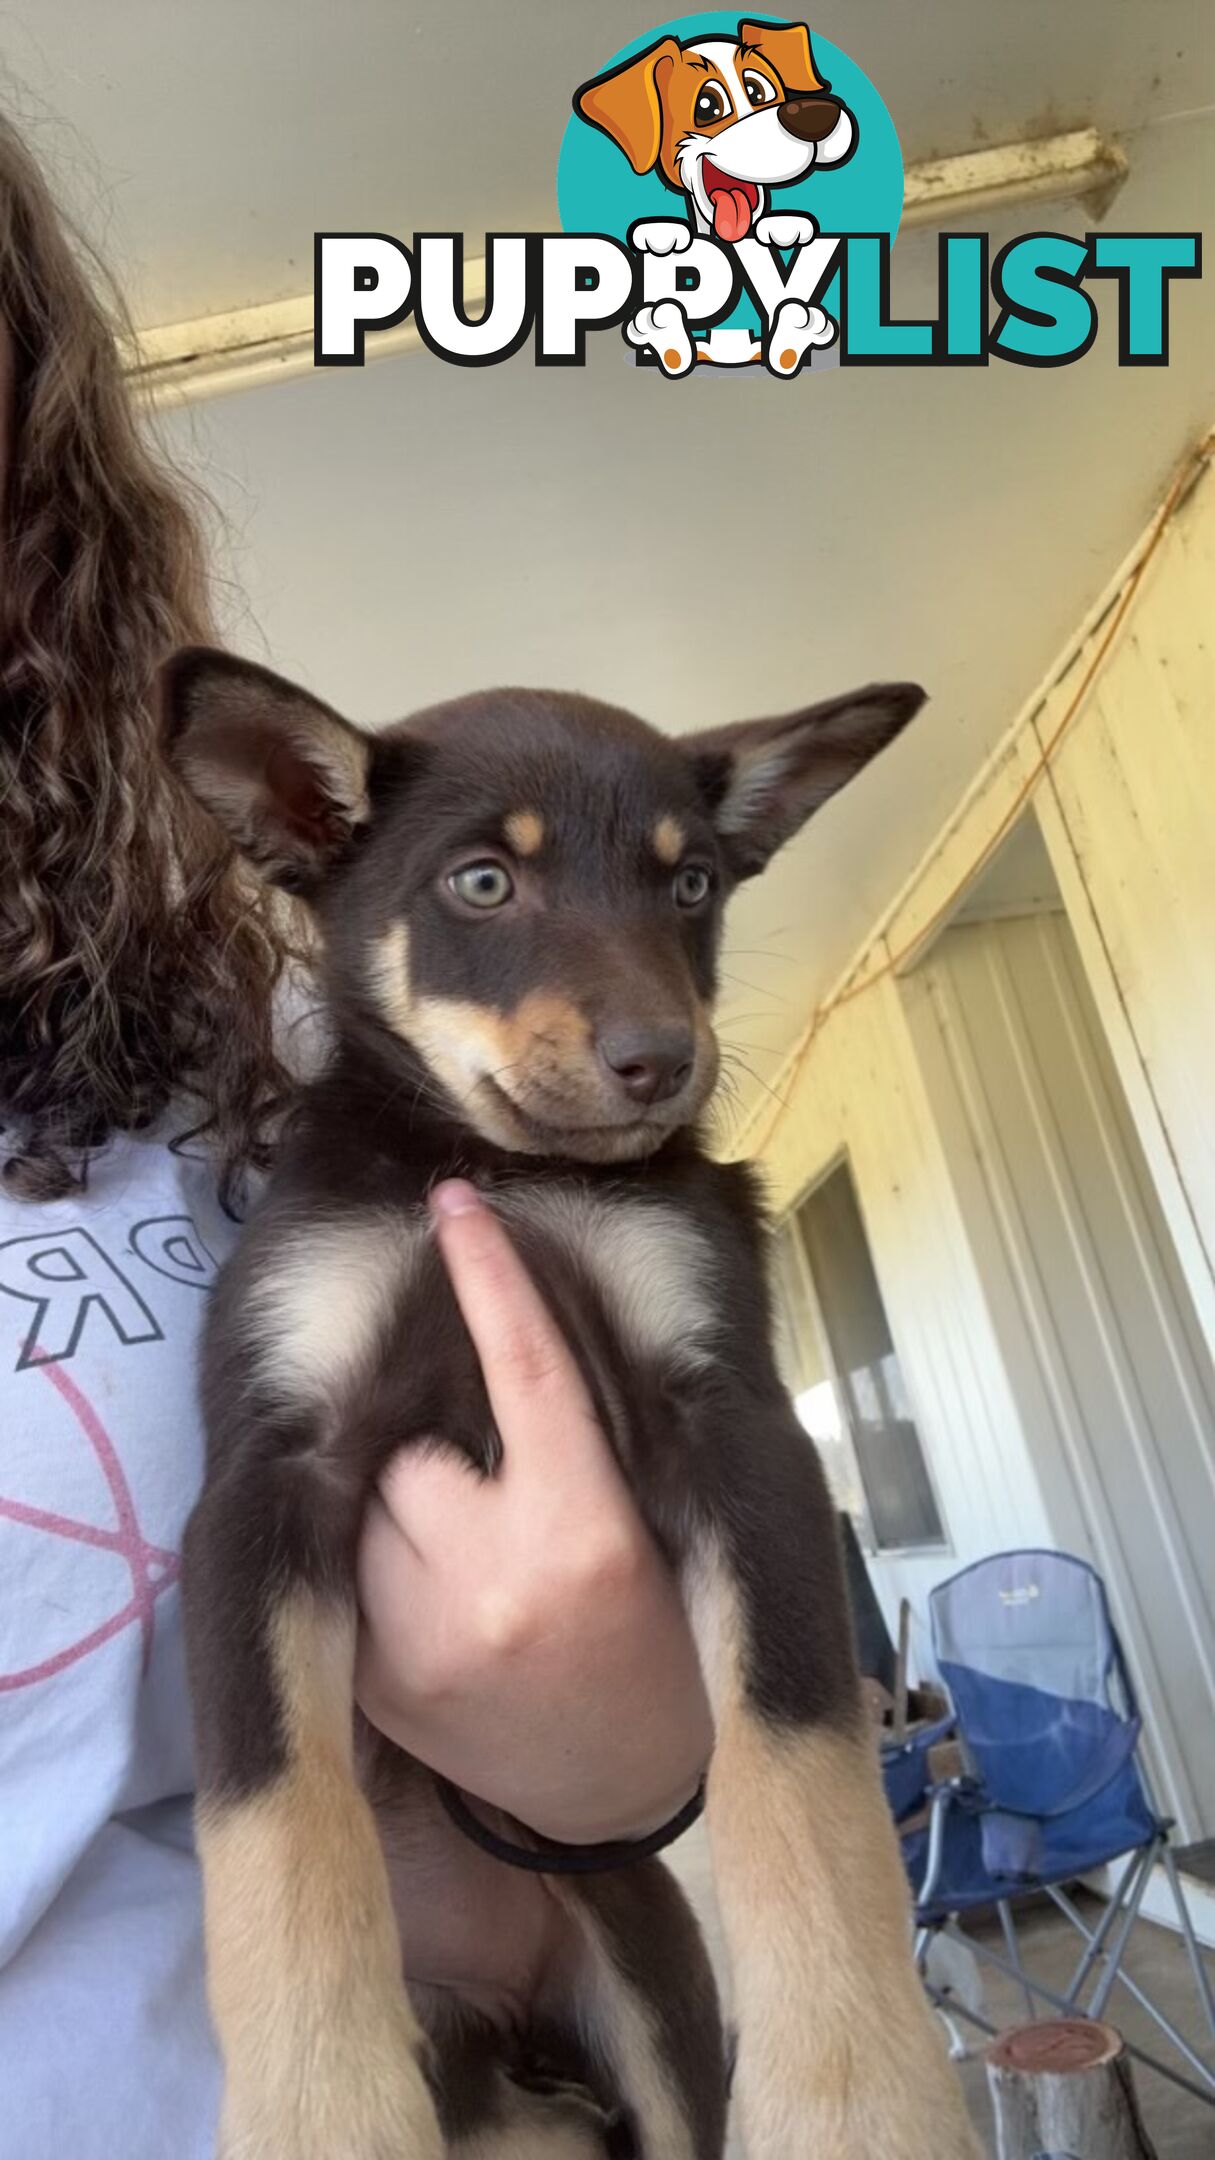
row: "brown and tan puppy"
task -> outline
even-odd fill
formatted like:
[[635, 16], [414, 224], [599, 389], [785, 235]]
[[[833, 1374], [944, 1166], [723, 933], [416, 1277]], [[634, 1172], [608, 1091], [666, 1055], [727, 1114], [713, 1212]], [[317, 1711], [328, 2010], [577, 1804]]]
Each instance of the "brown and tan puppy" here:
[[726, 2080], [718, 2005], [699, 1936], [674, 1882], [657, 1861], [551, 1885], [564, 1917], [558, 1944], [500, 2015], [456, 1989], [407, 1992], [388, 1869], [425, 1844], [435, 1787], [418, 1766], [355, 1726], [352, 1689], [357, 1533], [380, 1468], [400, 1445], [440, 1432], [477, 1475], [492, 1475], [500, 1447], [478, 1362], [427, 1230], [427, 1188], [453, 1171], [476, 1180], [504, 1221], [575, 1353], [639, 1507], [681, 1581], [716, 1720], [707, 1822], [734, 1976], [740, 2035], [737, 2078], [750, 2160], [974, 2160], [965, 2111], [911, 1961], [906, 1890], [858, 1689], [832, 1508], [821, 1471], [774, 1369], [761, 1214], [750, 1172], [710, 1161], [695, 1130], [718, 1073], [711, 1019], [722, 908], [730, 893], [903, 727], [922, 699], [912, 685], [881, 685], [778, 719], [670, 741], [628, 714], [573, 696], [513, 690], [466, 698], [371, 737], [269, 672], [210, 651], [181, 655], [166, 675], [169, 754], [182, 777], [263, 873], [306, 897], [318, 919], [335, 1049], [327, 1071], [306, 1090], [264, 1199], [216, 1290], [205, 1338], [208, 1477], [186, 1538], [184, 1589], [198, 1751], [210, 1993], [225, 2064], [223, 2160], [590, 2160], [721, 2160]]

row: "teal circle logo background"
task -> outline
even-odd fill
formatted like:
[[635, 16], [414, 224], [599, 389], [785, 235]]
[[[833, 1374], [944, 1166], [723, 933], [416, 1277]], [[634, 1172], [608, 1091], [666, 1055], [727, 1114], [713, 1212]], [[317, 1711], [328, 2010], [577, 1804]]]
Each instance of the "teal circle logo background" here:
[[[826, 234], [887, 233], [893, 242], [902, 213], [904, 177], [899, 139], [884, 102], [860, 67], [842, 50], [810, 29], [817, 68], [856, 118], [858, 143], [850, 160], [839, 168], [809, 172], [802, 180], [771, 190], [770, 211], [800, 210], [813, 216]], [[636, 219], [687, 217], [686, 199], [666, 187], [656, 172], [636, 175], [623, 152], [600, 131], [573, 112], [565, 130], [558, 162], [557, 189], [559, 219], [565, 232], [604, 233], [623, 242]], [[669, 34], [682, 42], [714, 36], [737, 40], [740, 16], [736, 10], [695, 13], [672, 19], [587, 68], [587, 81], [641, 52]]]

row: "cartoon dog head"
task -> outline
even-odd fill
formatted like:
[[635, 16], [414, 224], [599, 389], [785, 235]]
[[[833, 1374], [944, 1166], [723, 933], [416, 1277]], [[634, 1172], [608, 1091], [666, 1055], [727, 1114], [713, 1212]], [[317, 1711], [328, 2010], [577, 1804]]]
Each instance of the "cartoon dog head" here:
[[736, 39], [710, 36], [683, 44], [669, 36], [627, 62], [583, 85], [574, 96], [575, 111], [614, 140], [638, 174], [657, 170], [666, 186], [689, 197], [702, 227], [729, 244], [744, 238], [764, 209], [767, 190], [802, 178], [813, 166], [838, 166], [852, 154], [858, 136], [855, 119], [816, 71], [807, 26], [741, 21]]
[[719, 1059], [711, 1022], [723, 906], [730, 893], [898, 734], [923, 700], [914, 684], [878, 684], [781, 717], [668, 738], [623, 711], [571, 694], [511, 689], [463, 697], [371, 736], [304, 691], [250, 662], [197, 648], [176, 656], [164, 674], [166, 748], [177, 774], [264, 876], [306, 897], [321, 930], [320, 969], [337, 1038], [358, 1066], [382, 1071], [401, 1104], [440, 1101], [477, 1137], [507, 1151], [608, 1162], [642, 1158], [700, 1115], [715, 1085]]

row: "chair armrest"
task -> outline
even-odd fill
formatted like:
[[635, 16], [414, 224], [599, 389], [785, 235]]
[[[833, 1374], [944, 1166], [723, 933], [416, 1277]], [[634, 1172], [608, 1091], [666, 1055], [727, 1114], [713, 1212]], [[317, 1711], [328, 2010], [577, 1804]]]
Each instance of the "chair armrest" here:
[[946, 1823], [951, 1809], [956, 1805], [967, 1802], [973, 1804], [982, 1792], [975, 1779], [961, 1776], [936, 1784], [928, 1793], [929, 1809], [928, 1838], [923, 1879], [915, 1893], [916, 1908], [931, 1905], [935, 1897], [942, 1870]]
[[914, 1736], [916, 1743], [927, 1749], [937, 1745], [952, 1735], [956, 1728], [956, 1718], [952, 1710], [947, 1712], [939, 1719]]
[[940, 1878], [943, 1858], [946, 1819], [953, 1802], [953, 1793], [949, 1785], [936, 1788], [931, 1798], [927, 1847], [923, 1879], [915, 1895], [916, 1908], [930, 1905], [934, 1899]]

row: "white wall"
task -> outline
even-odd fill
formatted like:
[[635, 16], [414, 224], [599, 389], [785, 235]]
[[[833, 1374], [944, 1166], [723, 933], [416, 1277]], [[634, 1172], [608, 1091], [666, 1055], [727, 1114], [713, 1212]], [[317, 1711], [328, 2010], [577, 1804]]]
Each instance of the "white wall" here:
[[[1215, 798], [1215, 678], [1210, 641], [1215, 545], [1215, 483], [1208, 475], [1193, 492], [1146, 576], [1129, 621], [1033, 799], [1096, 1006], [1207, 1345], [1215, 1350], [1215, 866], [1211, 813]], [[980, 1553], [1013, 1543], [1066, 1541], [1077, 1529], [1027, 1443], [1029, 1392], [996, 1340], [987, 1285], [964, 1223], [928, 1081], [909, 1022], [909, 986], [890, 976], [831, 1015], [789, 1087], [790, 1106], [762, 1150], [775, 1204], [785, 1210], [845, 1147], [850, 1157], [889, 1317], [942, 1505], [952, 1550], [945, 1555], [878, 1559], [873, 1572], [888, 1608], [905, 1592], [921, 1607], [929, 1584]], [[1089, 655], [1086, 646], [1036, 713], [1026, 715], [869, 950], [868, 965], [907, 945], [931, 920], [992, 835], [1063, 711]]]

